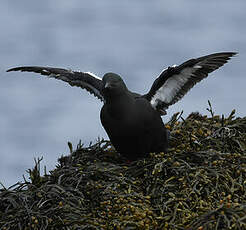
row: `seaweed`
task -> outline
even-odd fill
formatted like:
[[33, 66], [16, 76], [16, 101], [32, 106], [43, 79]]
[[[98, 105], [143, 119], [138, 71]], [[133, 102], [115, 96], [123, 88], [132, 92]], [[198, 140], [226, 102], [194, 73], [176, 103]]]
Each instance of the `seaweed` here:
[[166, 126], [171, 132], [169, 153], [152, 153], [146, 158], [132, 162], [128, 162], [117, 153], [109, 141], [99, 140], [94, 144], [84, 147], [80, 142], [75, 150], [70, 142], [68, 143], [70, 155], [59, 157], [57, 167], [48, 173], [44, 171], [42, 176], [41, 167], [42, 158], [35, 160], [34, 168], [28, 170], [29, 179], [25, 179], [8, 188], [2, 186], [0, 193], [0, 230], [17, 229], [74, 229], [78, 230], [87, 229], [192, 229], [200, 230], [209, 229], [246, 229], [246, 117], [240, 118], [235, 116], [235, 109], [228, 117], [215, 115], [210, 103], [209, 104], [210, 117], [197, 113], [191, 113], [185, 120], [180, 113], [175, 113]]

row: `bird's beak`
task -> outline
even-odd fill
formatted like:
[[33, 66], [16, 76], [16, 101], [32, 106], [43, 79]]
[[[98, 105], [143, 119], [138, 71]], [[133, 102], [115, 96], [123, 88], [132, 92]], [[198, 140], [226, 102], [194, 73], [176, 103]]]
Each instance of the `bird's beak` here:
[[104, 88], [110, 88], [111, 86], [112, 85], [108, 82], [106, 82]]
[[103, 94], [105, 94], [109, 93], [110, 89], [112, 88], [112, 84], [108, 82], [106, 82], [102, 90]]
[[108, 82], [106, 82], [104, 88], [105, 89], [111, 89], [113, 87], [112, 83]]

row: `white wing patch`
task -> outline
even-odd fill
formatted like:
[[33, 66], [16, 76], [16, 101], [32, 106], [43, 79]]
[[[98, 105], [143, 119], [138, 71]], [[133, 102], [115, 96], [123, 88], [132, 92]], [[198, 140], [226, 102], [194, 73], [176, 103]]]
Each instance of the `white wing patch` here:
[[[67, 82], [72, 86], [80, 86], [82, 88], [86, 89], [91, 93], [93, 94], [101, 100], [104, 101], [103, 97], [98, 96], [101, 95], [100, 91], [91, 85], [83, 81], [79, 80], [73, 80], [65, 75], [59, 74], [50, 73], [50, 72], [46, 70], [42, 70], [42, 72], [49, 73], [48, 78], [55, 78]], [[103, 80], [101, 78], [90, 72], [83, 72], [85, 73], [90, 75], [90, 76], [95, 78], [99, 80]], [[74, 71], [73, 71], [69, 69], [69, 73], [74, 74]], [[79, 72], [81, 71], [76, 71]], [[81, 73], [83, 73], [82, 71]]]
[[154, 95], [151, 100], [151, 104], [155, 109], [159, 101], [169, 104], [177, 94], [179, 91], [190, 78], [196, 76], [192, 74], [197, 70], [195, 69], [203, 68], [199, 65], [194, 65], [196, 66], [184, 68], [179, 74], [176, 74], [172, 76], [158, 89]]
[[47, 74], [45, 73], [49, 74], [50, 72], [44, 69], [43, 68], [42, 73]]
[[89, 93], [94, 94], [94, 96], [95, 96], [99, 98], [100, 100], [104, 102], [104, 101], [103, 97], [98, 97], [99, 96], [97, 95], [101, 95], [100, 91], [96, 89], [96, 88], [89, 84], [85, 82], [77, 81], [73, 81], [75, 82], [70, 83], [72, 82], [69, 83], [70, 85], [81, 86], [81, 88], [83, 88], [87, 89]]
[[99, 80], [103, 80], [102, 79], [93, 73], [89, 72], [83, 72], [88, 74]]

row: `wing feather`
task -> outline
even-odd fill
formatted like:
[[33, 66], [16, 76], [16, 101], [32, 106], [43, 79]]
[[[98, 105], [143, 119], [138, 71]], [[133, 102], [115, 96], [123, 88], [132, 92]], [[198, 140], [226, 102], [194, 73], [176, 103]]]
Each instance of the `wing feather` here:
[[163, 71], [160, 75], [154, 82], [149, 92], [142, 96], [148, 99], [153, 107], [158, 110], [165, 110], [171, 105], [175, 103], [181, 99], [194, 85], [202, 80], [207, 77], [210, 72], [212, 72], [222, 66], [233, 56], [238, 53], [232, 52], [224, 52], [222, 53], [218, 53], [212, 54], [195, 59], [191, 59], [178, 66], [169, 67]]
[[56, 68], [49, 67], [33, 66], [25, 66], [23, 67], [18, 67], [12, 68], [7, 70], [7, 72], [13, 71], [32, 72], [38, 73], [49, 77], [64, 81], [68, 83], [72, 86], [75, 86], [80, 87], [87, 90], [87, 91], [95, 96], [99, 99], [104, 102], [104, 98], [102, 94], [101, 95], [101, 90], [103, 83], [102, 84], [102, 79], [97, 76], [94, 74], [89, 72], [85, 72], [73, 71], [68, 69]]

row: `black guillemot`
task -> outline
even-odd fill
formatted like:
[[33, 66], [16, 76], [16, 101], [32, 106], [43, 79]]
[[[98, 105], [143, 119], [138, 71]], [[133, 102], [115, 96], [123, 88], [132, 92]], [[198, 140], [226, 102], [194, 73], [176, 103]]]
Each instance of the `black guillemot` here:
[[133, 92], [129, 90], [120, 76], [114, 73], [107, 73], [101, 78], [89, 72], [82, 72], [59, 68], [32, 66], [28, 66], [12, 68], [6, 71], [23, 71], [39, 73], [51, 77], [67, 82], [72, 86], [80, 87], [87, 90], [102, 101], [104, 104], [101, 110], [100, 116], [101, 122], [107, 133], [113, 145], [120, 154], [128, 160], [135, 160], [144, 157], [147, 153], [154, 152], [167, 152], [169, 132], [165, 127], [160, 115], [165, 115], [168, 107], [178, 101], [197, 83], [208, 76], [209, 73], [224, 65], [230, 58], [236, 54], [235, 52], [221, 52], [189, 60], [178, 66], [175, 65], [162, 71], [158, 78], [154, 82], [148, 93], [143, 95]]

